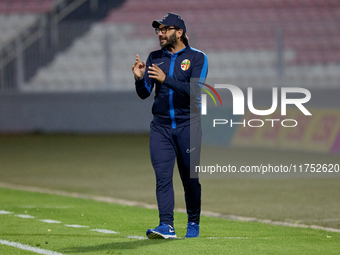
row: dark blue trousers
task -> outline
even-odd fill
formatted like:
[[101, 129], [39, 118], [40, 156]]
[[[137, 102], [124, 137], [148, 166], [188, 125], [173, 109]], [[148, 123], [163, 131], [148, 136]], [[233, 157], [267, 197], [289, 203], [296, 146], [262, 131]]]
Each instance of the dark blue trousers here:
[[151, 121], [150, 129], [150, 150], [151, 160], [156, 176], [156, 193], [159, 212], [160, 222], [173, 226], [174, 216], [174, 206], [173, 173], [176, 157], [177, 159], [177, 164], [184, 189], [186, 206], [188, 217], [188, 222], [194, 222], [199, 224], [201, 207], [201, 186], [198, 177], [198, 173], [195, 173], [195, 166], [198, 166], [200, 162], [201, 142], [202, 133], [201, 128], [201, 123], [197, 122], [186, 126], [174, 129], [161, 126]]

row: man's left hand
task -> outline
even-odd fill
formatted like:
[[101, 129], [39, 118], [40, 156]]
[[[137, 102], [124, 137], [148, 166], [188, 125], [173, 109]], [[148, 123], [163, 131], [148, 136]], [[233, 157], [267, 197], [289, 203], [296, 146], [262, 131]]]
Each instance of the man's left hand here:
[[163, 83], [166, 77], [166, 76], [163, 71], [159, 67], [154, 64], [151, 65], [153, 66], [149, 66], [149, 68], [148, 73], [150, 78], [154, 78], [155, 79], [161, 83]]

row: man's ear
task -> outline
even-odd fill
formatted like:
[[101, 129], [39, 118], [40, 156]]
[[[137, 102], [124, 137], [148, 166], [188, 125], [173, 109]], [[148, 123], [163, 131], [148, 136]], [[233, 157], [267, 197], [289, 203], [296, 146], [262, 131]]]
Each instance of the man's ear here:
[[183, 31], [184, 30], [180, 29], [176, 31], [177, 37], [180, 38], [182, 36], [183, 32]]

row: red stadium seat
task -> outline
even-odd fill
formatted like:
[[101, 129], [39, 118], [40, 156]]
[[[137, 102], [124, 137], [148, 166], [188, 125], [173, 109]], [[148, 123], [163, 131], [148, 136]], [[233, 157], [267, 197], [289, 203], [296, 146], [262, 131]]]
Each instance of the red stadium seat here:
[[[275, 31], [280, 28], [283, 32], [284, 46], [303, 53], [297, 54], [299, 62], [320, 60], [325, 62], [328, 58], [333, 61], [336, 57], [329, 54], [319, 55], [311, 53], [316, 50], [336, 47], [333, 42], [340, 42], [340, 30], [336, 20], [340, 20], [340, 1], [336, 0], [260, 0], [218, 0], [204, 1], [190, 0], [186, 1], [176, 0], [169, 1], [165, 0], [154, 1], [150, 0], [141, 1], [129, 0], [124, 5], [110, 13], [106, 21], [116, 23], [151, 24], [152, 20], [163, 17], [165, 9], [179, 14], [184, 17], [188, 28], [188, 36], [195, 38], [198, 48], [199, 44], [204, 49], [263, 49], [267, 48], [271, 50], [275, 49]], [[152, 33], [147, 27], [135, 32], [141, 35]], [[326, 38], [324, 40], [314, 38]], [[331, 41], [327, 39], [332, 37]]]
[[53, 8], [57, 1], [55, 0], [0, 0], [0, 13], [6, 14], [23, 13], [43, 13], [49, 11]]

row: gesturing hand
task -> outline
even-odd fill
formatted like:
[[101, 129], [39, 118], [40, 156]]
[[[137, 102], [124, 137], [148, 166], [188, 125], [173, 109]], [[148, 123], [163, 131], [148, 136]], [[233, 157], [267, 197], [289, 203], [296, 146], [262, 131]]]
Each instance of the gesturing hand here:
[[145, 61], [141, 62], [138, 53], [136, 56], [136, 60], [133, 66], [132, 67], [132, 71], [136, 79], [139, 79], [143, 77], [146, 69], [146, 66]]
[[153, 65], [149, 67], [149, 69], [148, 73], [150, 74], [149, 77], [152, 78], [153, 78], [162, 83], [163, 83], [166, 77], [166, 76], [163, 71], [159, 67], [154, 64], [151, 64]]

